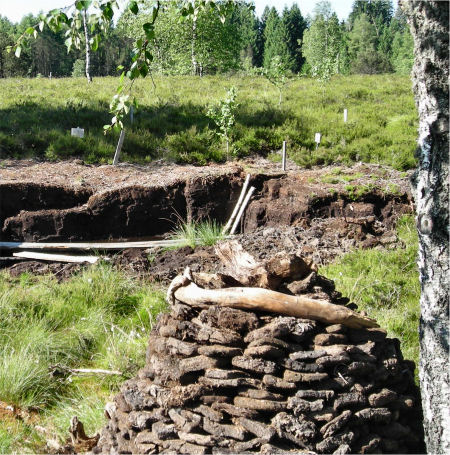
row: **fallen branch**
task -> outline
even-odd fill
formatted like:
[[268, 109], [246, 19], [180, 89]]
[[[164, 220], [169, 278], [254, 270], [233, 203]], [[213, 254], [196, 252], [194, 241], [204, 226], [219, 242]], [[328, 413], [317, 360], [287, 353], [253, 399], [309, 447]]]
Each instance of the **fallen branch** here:
[[140, 241], [132, 242], [56, 242], [52, 243], [24, 242], [0, 242], [0, 249], [24, 249], [67, 250], [118, 250], [132, 248], [154, 248], [174, 246], [183, 245], [184, 239], [177, 239], [175, 240]]
[[210, 304], [214, 304], [241, 309], [264, 311], [302, 318], [315, 320], [331, 324], [342, 324], [354, 328], [363, 328], [380, 327], [375, 320], [359, 314], [343, 306], [337, 305], [321, 300], [312, 299], [301, 296], [291, 296], [267, 289], [239, 287], [209, 290], [198, 287], [195, 283], [190, 282], [186, 274], [180, 279], [181, 275], [174, 280], [178, 280], [177, 285], [170, 288], [175, 298], [183, 303], [193, 306], [204, 306]]
[[[33, 249], [42, 250], [120, 250], [132, 248], [152, 248], [173, 247], [182, 246], [186, 243], [186, 239], [176, 239], [172, 240], [139, 241], [131, 242], [54, 242], [50, 243], [46, 242], [41, 243], [37, 242], [0, 242], [0, 249], [17, 250], [26, 249], [35, 250]], [[229, 238], [232, 236], [228, 236], [224, 238]]]

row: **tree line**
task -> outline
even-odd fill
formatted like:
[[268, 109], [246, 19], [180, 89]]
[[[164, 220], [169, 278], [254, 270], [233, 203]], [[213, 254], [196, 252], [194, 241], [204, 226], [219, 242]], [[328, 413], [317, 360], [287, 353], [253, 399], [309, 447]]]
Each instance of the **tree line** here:
[[[279, 13], [275, 8], [266, 7], [261, 17], [242, 3], [228, 13], [224, 22], [211, 10], [203, 10], [197, 15], [187, 17], [180, 21], [175, 2], [164, 3], [155, 27], [156, 38], [152, 44], [152, 70], [157, 73], [175, 75], [202, 75], [235, 72], [252, 73], [258, 68], [270, 68], [274, 61], [288, 73], [309, 75], [325, 79], [335, 74], [370, 74], [390, 72], [409, 73], [413, 62], [413, 39], [400, 8], [394, 13], [392, 0], [356, 0], [347, 21], [340, 21], [328, 1], [319, 2], [311, 16], [304, 17], [296, 3]], [[0, 15], [0, 77], [79, 76], [84, 75], [85, 48], [67, 54], [64, 31], [54, 32], [46, 28], [23, 50], [21, 60], [6, 51], [27, 28], [39, 22], [39, 18], [28, 14], [17, 25]], [[126, 9], [117, 22], [113, 23], [91, 58], [90, 66], [92, 76], [117, 75], [117, 66], [127, 66], [131, 60], [134, 40], [143, 35], [142, 27], [152, 13], [153, 0], [143, 0], [137, 15]]]

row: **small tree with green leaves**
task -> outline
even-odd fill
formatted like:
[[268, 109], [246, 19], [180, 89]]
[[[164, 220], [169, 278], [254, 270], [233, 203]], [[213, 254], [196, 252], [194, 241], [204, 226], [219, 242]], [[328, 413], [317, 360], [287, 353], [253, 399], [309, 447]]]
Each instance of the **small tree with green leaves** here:
[[209, 108], [206, 115], [213, 120], [218, 128], [217, 134], [226, 142], [226, 147], [227, 159], [229, 155], [229, 148], [230, 134], [235, 122], [235, 114], [238, 104], [236, 101], [237, 94], [236, 93], [236, 89], [233, 85], [228, 91], [225, 98], [219, 101], [219, 103]]
[[281, 106], [282, 100], [282, 93], [285, 86], [288, 83], [289, 79], [287, 76], [287, 69], [280, 56], [276, 56], [271, 59], [269, 66], [266, 68], [261, 68], [258, 72], [263, 76], [272, 84], [278, 89], [279, 93], [279, 101], [278, 105]]

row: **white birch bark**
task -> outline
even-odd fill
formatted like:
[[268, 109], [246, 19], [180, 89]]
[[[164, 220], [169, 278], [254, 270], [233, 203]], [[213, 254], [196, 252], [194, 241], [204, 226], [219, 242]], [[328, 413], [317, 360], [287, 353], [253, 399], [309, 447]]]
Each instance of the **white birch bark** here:
[[88, 82], [88, 83], [92, 82], [92, 78], [90, 74], [90, 51], [89, 34], [87, 24], [87, 13], [85, 9], [84, 9], [82, 15], [83, 13], [83, 24], [84, 28], [85, 44], [85, 52], [86, 56], [85, 61], [85, 72]]
[[404, 0], [401, 5], [407, 15], [414, 39], [415, 62], [412, 74], [413, 86], [419, 115], [418, 168], [413, 178], [419, 237], [419, 265], [421, 285], [420, 356], [419, 372], [424, 418], [425, 441], [428, 453], [439, 454], [450, 453], [450, 397], [449, 374], [449, 231], [449, 139], [449, 91], [448, 87], [449, 69], [448, 53], [449, 37], [449, 3], [445, 1], [428, 1]]

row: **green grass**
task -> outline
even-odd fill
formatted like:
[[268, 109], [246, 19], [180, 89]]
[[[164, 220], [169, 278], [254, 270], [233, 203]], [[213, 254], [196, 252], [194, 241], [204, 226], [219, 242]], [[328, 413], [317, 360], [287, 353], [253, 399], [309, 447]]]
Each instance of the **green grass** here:
[[330, 265], [321, 268], [320, 273], [335, 281], [337, 290], [357, 304], [360, 310], [366, 311], [370, 317], [375, 318], [382, 328], [386, 329], [390, 337], [398, 337], [401, 341], [404, 357], [413, 360], [418, 364], [419, 352], [418, 328], [420, 310], [419, 306], [420, 288], [418, 272], [416, 263], [417, 257], [417, 235], [413, 217], [406, 216], [399, 220], [398, 229], [398, 234], [406, 247], [389, 251], [383, 250], [359, 250], [349, 253]]
[[[155, 77], [156, 90], [150, 80], [138, 80], [135, 84], [135, 94], [140, 103], [132, 126], [128, 120], [121, 160], [143, 163], [162, 158], [176, 162], [206, 164], [211, 161], [222, 161], [226, 159], [224, 147], [214, 132], [214, 126], [206, 114], [208, 107], [222, 98], [230, 86], [236, 86], [239, 105], [236, 116], [236, 124], [231, 134], [230, 150], [233, 157], [244, 157], [250, 154], [275, 155], [280, 149], [283, 140], [287, 140], [289, 158], [302, 165], [338, 163], [348, 164], [357, 161], [387, 164], [402, 170], [415, 166], [414, 152], [416, 145], [417, 116], [408, 76], [384, 75], [334, 77], [324, 88], [316, 81], [306, 78], [299, 78], [290, 82], [285, 91], [284, 101], [279, 108], [277, 89], [261, 77], [227, 77], [223, 76], [191, 77]], [[0, 79], [0, 157], [38, 157], [51, 160], [79, 157], [90, 163], [111, 163], [118, 138], [118, 132], [104, 136], [102, 127], [109, 121], [109, 103], [118, 83], [118, 78], [96, 78], [89, 86], [83, 78], [49, 79]], [[70, 137], [70, 127], [84, 127], [86, 135], [84, 139]], [[314, 132], [322, 132], [322, 141], [319, 148], [315, 149]], [[343, 123], [343, 108], [348, 108], [349, 122]]]
[[[66, 437], [69, 420], [75, 414], [85, 421], [90, 432], [97, 431], [103, 422], [102, 411], [105, 402], [124, 380], [134, 376], [139, 368], [144, 365], [149, 332], [157, 314], [166, 309], [163, 293], [153, 290], [150, 285], [130, 277], [106, 264], [92, 267], [62, 283], [51, 277], [34, 277], [25, 273], [18, 278], [12, 278], [5, 272], [0, 273], [0, 400], [24, 409], [35, 408], [43, 425], [61, 438]], [[35, 451], [43, 440], [26, 422], [0, 422], [0, 453], [13, 451]], [[123, 376], [78, 376], [65, 373], [67, 368], [99, 368], [123, 371]]]
[[177, 226], [171, 233], [170, 238], [174, 240], [179, 240], [182, 242], [182, 246], [189, 246], [193, 248], [197, 246], [211, 246], [226, 237], [222, 233], [223, 226], [215, 221], [208, 220], [200, 222], [187, 222], [180, 220], [180, 222]]

